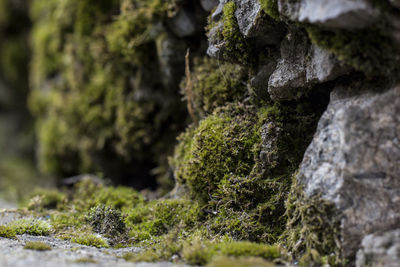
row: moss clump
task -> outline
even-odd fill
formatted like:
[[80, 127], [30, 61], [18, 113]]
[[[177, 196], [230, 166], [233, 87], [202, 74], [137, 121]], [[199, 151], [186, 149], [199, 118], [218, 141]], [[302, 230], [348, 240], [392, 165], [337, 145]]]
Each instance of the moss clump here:
[[189, 231], [196, 227], [199, 220], [200, 213], [200, 209], [197, 203], [193, 203], [187, 200], [176, 199], [178, 200], [170, 199], [159, 200], [139, 205], [127, 213], [126, 224], [131, 228], [130, 235], [136, 242], [149, 239], [166, 234], [174, 229], [179, 228], [179, 229]]
[[281, 242], [287, 246], [288, 250], [292, 252], [295, 257], [301, 257], [301, 266], [310, 266], [311, 263], [316, 264], [324, 262], [332, 265], [330, 266], [339, 266], [344, 263], [340, 244], [340, 221], [332, 219], [337, 211], [335, 210], [334, 206], [319, 198], [317, 196], [309, 198], [304, 195], [302, 188], [294, 182], [288, 199], [286, 205], [287, 210], [286, 214], [289, 219], [287, 223], [287, 228], [281, 237]]
[[222, 19], [223, 23], [222, 36], [225, 43], [224, 57], [228, 60], [233, 62], [237, 62], [243, 65], [250, 66], [254, 64], [253, 49], [253, 45], [251, 41], [246, 39], [241, 33], [235, 16], [235, 12], [237, 7], [235, 2], [229, 2], [224, 5], [223, 11], [223, 15]]
[[261, 6], [266, 14], [276, 20], [279, 20], [279, 14], [277, 0], [260, 0]]
[[335, 31], [325, 30], [311, 25], [305, 27], [312, 42], [336, 55], [342, 61], [348, 64], [358, 70], [363, 72], [368, 75], [389, 75], [398, 69], [399, 57], [398, 59], [399, 49], [392, 39], [388, 34], [388, 29], [384, 29], [383, 25], [378, 25], [371, 28], [353, 32], [354, 31], [339, 30]]
[[0, 225], [0, 237], [13, 239], [16, 238], [16, 233], [14, 229], [15, 228], [9, 227], [11, 226]]
[[110, 238], [114, 241], [120, 240], [127, 230], [120, 211], [103, 205], [101, 205], [91, 209], [86, 216], [86, 220], [96, 233], [102, 234]]
[[79, 258], [75, 260], [74, 259], [74, 263], [79, 263], [77, 264], [82, 263], [97, 263], [97, 261], [92, 258]]
[[276, 265], [261, 258], [257, 257], [243, 257], [235, 258], [231, 257], [222, 256], [218, 257], [217, 257], [205, 266], [210, 267], [271, 267], [276, 266]]
[[219, 243], [214, 244], [207, 242], [200, 242], [196, 239], [194, 242], [186, 243], [183, 249], [183, 255], [186, 261], [191, 264], [196, 265], [204, 265], [212, 261], [217, 257], [223, 256], [228, 257], [232, 257], [239, 258], [244, 256], [247, 257], [258, 257], [263, 259], [272, 260], [278, 258], [282, 256], [279, 247], [275, 246], [254, 243], [248, 242], [237, 242], [227, 241]]
[[45, 221], [38, 219], [21, 219], [19, 220], [13, 221], [7, 225], [14, 230], [16, 234], [20, 235], [25, 234], [37, 236], [46, 236], [50, 234], [51, 228], [49, 223]]
[[24, 247], [24, 249], [36, 250], [39, 251], [44, 251], [51, 250], [52, 248], [51, 246], [43, 242], [37, 241], [36, 242], [32, 241], [27, 241]]
[[[216, 108], [230, 102], [237, 102], [246, 96], [247, 89], [245, 83], [247, 76], [245, 69], [238, 65], [227, 63], [223, 63], [211, 58], [203, 57], [205, 58], [195, 58], [193, 71], [191, 73], [191, 81], [192, 99], [187, 98], [187, 101], [191, 101], [197, 116], [203, 119], [206, 115], [211, 113]], [[187, 90], [187, 81], [181, 85], [183, 90]]]
[[75, 243], [87, 246], [90, 246], [100, 248], [105, 248], [109, 247], [109, 246], [106, 240], [99, 236], [93, 234], [87, 233], [76, 233], [70, 240]]
[[45, 209], [55, 209], [57, 208], [62, 209], [62, 207], [67, 200], [67, 198], [66, 194], [55, 189], [36, 189], [32, 194], [29, 201], [28, 205], [28, 209], [32, 210], [41, 211]]

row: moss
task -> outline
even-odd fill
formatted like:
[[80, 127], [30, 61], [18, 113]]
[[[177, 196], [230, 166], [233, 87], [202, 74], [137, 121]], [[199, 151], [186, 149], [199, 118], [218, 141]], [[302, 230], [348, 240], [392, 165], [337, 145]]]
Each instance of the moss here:
[[[242, 99], [243, 99], [246, 94], [247, 90], [245, 83], [247, 76], [244, 68], [234, 64], [220, 62], [214, 59], [205, 57], [203, 58], [196, 58], [194, 61], [194, 66], [191, 74], [193, 97], [192, 95], [194, 109], [198, 117], [202, 118], [206, 115], [211, 113], [216, 108], [230, 102], [237, 102]], [[181, 87], [184, 89], [187, 85], [184, 82]]]
[[81, 232], [83, 233], [76, 233], [70, 240], [75, 243], [87, 246], [90, 246], [100, 248], [105, 247], [109, 247], [109, 246], [106, 240], [99, 236], [93, 234], [87, 233]]
[[102, 234], [113, 240], [113, 243], [118, 242], [123, 236], [127, 230], [120, 211], [103, 205], [101, 205], [91, 209], [86, 216], [86, 220], [96, 233]]
[[128, 213], [126, 220], [127, 225], [131, 228], [130, 234], [135, 241], [140, 241], [163, 235], [176, 228], [180, 228], [182, 230], [189, 230], [194, 227], [199, 220], [200, 210], [197, 203], [192, 203], [187, 200], [179, 200], [168, 199], [164, 200], [159, 200], [137, 206]]
[[251, 41], [246, 39], [241, 33], [235, 16], [235, 12], [237, 7], [235, 2], [229, 2], [224, 5], [223, 11], [223, 15], [222, 19], [223, 23], [222, 35], [225, 43], [224, 57], [229, 60], [233, 62], [237, 62], [243, 65], [250, 66], [254, 64], [253, 49], [253, 45]]
[[79, 264], [80, 263], [97, 263], [97, 261], [92, 258], [79, 258], [75, 260], [74, 261], [74, 262]]
[[167, 153], [172, 150], [176, 133], [184, 123], [186, 115], [177, 90], [177, 82], [165, 86], [158, 73], [162, 73], [157, 54], [156, 39], [161, 33], [158, 29], [163, 24], [168, 9], [165, 2], [159, 0], [145, 1], [135, 0], [113, 1], [53, 1], [34, 0], [31, 9], [31, 16], [35, 25], [32, 35], [33, 57], [31, 70], [32, 92], [29, 99], [29, 106], [37, 120], [36, 130], [39, 144], [38, 155], [40, 168], [43, 172], [63, 176], [69, 176], [84, 172], [101, 172], [118, 183], [130, 177], [136, 177], [127, 182], [141, 189], [148, 186], [155, 186], [154, 176], [151, 172], [157, 165], [165, 168]]
[[262, 7], [265, 13], [271, 17], [276, 20], [279, 20], [279, 14], [277, 0], [260, 0], [261, 7]]
[[241, 257], [237, 258], [222, 256], [214, 258], [211, 262], [206, 265], [208, 267], [271, 267], [276, 266], [276, 265], [265, 260], [261, 258], [255, 257]]
[[244, 256], [247, 257], [259, 257], [265, 259], [272, 260], [281, 257], [280, 249], [278, 247], [274, 246], [267, 245], [248, 242], [234, 242], [230, 241], [219, 243], [214, 244], [207, 242], [199, 242], [199, 240], [195, 240], [195, 242], [187, 243], [183, 250], [183, 256], [187, 262], [193, 265], [204, 265], [208, 263], [213, 261], [214, 258], [222, 256], [239, 258]]
[[[238, 240], [247, 240], [265, 242], [275, 242], [284, 228], [285, 222], [283, 215], [285, 211], [284, 203], [291, 184], [291, 175], [297, 168], [306, 147], [311, 139], [316, 120], [314, 116], [315, 107], [297, 103], [292, 106], [284, 106], [277, 104], [257, 110], [251, 106], [233, 104], [217, 109], [210, 115], [201, 121], [197, 127], [193, 126], [186, 131], [180, 138], [180, 142], [171, 161], [178, 184], [188, 187], [190, 196], [206, 207], [208, 228], [215, 234], [222, 235], [228, 235]], [[262, 147], [263, 138], [269, 142], [268, 151], [264, 151]]]
[[44, 209], [62, 209], [62, 205], [67, 201], [67, 197], [66, 194], [58, 190], [54, 189], [37, 189], [31, 194], [30, 199], [28, 205], [28, 209], [32, 210], [41, 211]]
[[295, 257], [301, 257], [302, 266], [310, 266], [311, 263], [316, 264], [323, 260], [328, 262], [333, 266], [344, 264], [340, 243], [340, 221], [331, 219], [335, 217], [336, 210], [333, 205], [321, 199], [317, 196], [309, 198], [304, 195], [302, 188], [294, 182], [288, 199], [286, 204], [288, 221], [286, 229], [281, 238], [281, 242], [287, 246], [288, 250], [292, 252]]
[[37, 241], [29, 241], [25, 243], [24, 249], [36, 250], [40, 251], [44, 251], [51, 250], [52, 248], [51, 246], [43, 242]]
[[348, 64], [358, 70], [363, 72], [368, 75], [388, 75], [397, 69], [399, 58], [395, 55], [399, 55], [398, 47], [387, 33], [389, 30], [383, 25], [377, 25], [367, 29], [356, 31], [339, 30], [335, 31], [326, 30], [310, 25], [305, 27], [312, 42], [336, 55], [340, 60]]
[[0, 237], [6, 238], [10, 238], [12, 239], [16, 238], [16, 233], [14, 229], [15, 228], [9, 227], [11, 226], [0, 225]]
[[21, 219], [19, 220], [13, 221], [7, 225], [14, 230], [16, 234], [20, 235], [25, 234], [37, 236], [45, 236], [49, 235], [51, 230], [50, 225], [48, 222], [38, 219]]

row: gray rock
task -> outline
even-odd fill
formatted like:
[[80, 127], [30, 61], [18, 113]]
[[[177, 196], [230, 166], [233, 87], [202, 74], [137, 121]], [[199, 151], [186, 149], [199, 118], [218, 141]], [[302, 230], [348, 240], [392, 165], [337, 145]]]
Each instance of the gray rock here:
[[301, 32], [295, 31], [291, 31], [281, 43], [281, 57], [274, 72], [272, 74], [269, 79], [268, 86], [268, 92], [273, 100], [284, 100], [293, 99], [298, 96], [298, 89], [304, 87], [306, 82], [306, 69], [307, 57], [310, 44], [306, 35]]
[[301, 2], [289, 0], [278, 0], [278, 7], [281, 13], [288, 19], [305, 23], [317, 24], [326, 27], [349, 29], [360, 29], [368, 26], [378, 19], [379, 15], [379, 11], [372, 6], [369, 1], [365, 0], [301, 0]]
[[172, 31], [175, 34], [179, 37], [186, 37], [191, 35], [195, 33], [197, 29], [197, 23], [193, 14], [191, 14], [185, 9], [180, 9], [176, 16], [175, 16], [171, 19], [169, 23], [169, 27]]
[[205, 11], [210, 11], [217, 6], [219, 1], [217, 0], [200, 0], [200, 3], [202, 7]]
[[[262, 9], [258, 0], [235, 0], [237, 8], [236, 9], [235, 14], [240, 32], [247, 38], [252, 38], [256, 43], [259, 48], [266, 45], [274, 45], [279, 44], [285, 33], [285, 26], [281, 23], [279, 23], [266, 16], [262, 16]], [[223, 52], [225, 43], [220, 38], [223, 27], [222, 17], [223, 13], [223, 8], [227, 1], [225, 0], [220, 0], [219, 4], [211, 16], [211, 18], [214, 23], [214, 27], [208, 32], [209, 46], [207, 52], [209, 56], [218, 58]]]
[[395, 230], [389, 231], [383, 233], [368, 235], [362, 239], [361, 248], [357, 253], [356, 264], [357, 267], [371, 266], [375, 266], [398, 267], [400, 264], [400, 228]]
[[[347, 86], [338, 87], [332, 92], [330, 104], [320, 120], [314, 139], [306, 151], [297, 178], [299, 183], [304, 186], [305, 192], [308, 196], [319, 195], [335, 205], [341, 217], [342, 246], [346, 257], [353, 258], [363, 237], [369, 233], [392, 228], [400, 223], [400, 132], [400, 86], [381, 94], [372, 91], [375, 87], [362, 84], [355, 83]], [[363, 89], [371, 89], [360, 95], [352, 96], [348, 93]]]
[[[132, 247], [119, 249], [103, 248], [95, 248], [72, 243], [50, 237], [38, 237], [26, 235], [20, 235], [17, 240], [0, 238], [0, 266], [9, 267], [15, 267], [36, 266], [51, 267], [55, 266], [66, 267], [91, 266], [139, 267], [176, 267], [182, 266], [168, 262], [144, 263], [139, 263], [127, 262], [120, 257], [127, 253], [137, 253], [142, 250], [136, 247]], [[27, 241], [38, 241], [46, 243], [52, 247], [50, 251], [42, 251], [28, 250], [23, 248]], [[93, 263], [77, 262], [80, 259], [90, 259], [94, 261]]]
[[349, 68], [341, 66], [336, 57], [325, 50], [315, 45], [311, 45], [307, 37], [304, 33], [296, 31], [290, 31], [281, 44], [281, 57], [274, 72], [271, 75], [268, 82], [268, 91], [272, 99], [278, 101], [295, 99], [301, 96], [304, 91], [300, 89], [310, 87], [318, 83], [322, 83], [333, 80], [347, 72]]
[[261, 10], [262, 10], [260, 3], [258, 0], [235, 0], [234, 2], [236, 3], [237, 7], [235, 14], [235, 15], [237, 19], [239, 28], [242, 34], [247, 37], [249, 36], [249, 33], [254, 32], [253, 27], [256, 27], [257, 23], [258, 18], [259, 20]]
[[400, 0], [389, 0], [392, 5], [400, 9]]
[[185, 48], [185, 44], [180, 40], [176, 38], [171, 35], [166, 34], [161, 36], [157, 40], [157, 50], [158, 58], [160, 66], [161, 78], [163, 83], [166, 88], [175, 88], [179, 83], [184, 73], [184, 64]]
[[313, 44], [309, 51], [309, 61], [306, 67], [306, 83], [321, 83], [333, 80], [349, 71], [350, 69], [349, 67], [341, 65], [335, 56], [331, 54], [326, 50], [319, 47]]

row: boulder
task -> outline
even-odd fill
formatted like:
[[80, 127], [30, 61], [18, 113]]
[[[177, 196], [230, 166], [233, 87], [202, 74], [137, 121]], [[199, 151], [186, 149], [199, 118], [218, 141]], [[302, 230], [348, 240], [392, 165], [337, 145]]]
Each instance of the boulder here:
[[291, 20], [298, 21], [304, 23], [318, 24], [325, 27], [345, 29], [361, 29], [367, 27], [379, 18], [379, 11], [371, 5], [370, 1], [364, 0], [303, 0], [299, 1], [285, 0], [278, 0], [278, 7], [283, 16]]
[[[329, 106], [321, 118], [312, 142], [306, 151], [297, 177], [299, 184], [303, 185], [306, 195], [310, 197], [318, 195], [330, 202], [337, 208], [341, 223], [340, 229], [344, 254], [347, 258], [353, 259], [363, 237], [373, 232], [391, 229], [400, 223], [400, 112], [400, 85], [383, 93], [376, 92], [374, 88], [379, 88], [379, 85], [368, 85], [361, 83], [354, 83], [346, 86], [339, 86], [332, 92]], [[365, 93], [352, 95], [349, 93], [361, 90]]]
[[400, 260], [400, 228], [395, 230], [389, 231], [382, 233], [371, 234], [364, 237], [362, 241], [360, 250], [357, 252], [356, 267], [371, 266], [380, 266], [395, 267], [399, 266]]

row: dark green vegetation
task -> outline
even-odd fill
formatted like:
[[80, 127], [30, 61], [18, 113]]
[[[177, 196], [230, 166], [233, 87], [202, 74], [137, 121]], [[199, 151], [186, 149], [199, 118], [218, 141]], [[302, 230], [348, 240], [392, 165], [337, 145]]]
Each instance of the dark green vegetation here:
[[279, 14], [277, 0], [260, 0], [261, 5], [265, 13], [271, 17], [276, 20], [279, 20]]
[[34, 242], [32, 241], [26, 242], [24, 249], [36, 250], [41, 251], [45, 251], [53, 249], [51, 247], [51, 246], [43, 242], [38, 241]]
[[138, 188], [155, 187], [154, 176], [164, 177], [168, 167], [166, 157], [174, 149], [175, 137], [185, 124], [186, 113], [177, 88], [183, 75], [185, 47], [191, 44], [191, 40], [178, 39], [167, 27], [168, 18], [180, 10], [181, 5], [158, 0], [84, 1], [69, 0], [64, 2], [57, 1], [34, 0], [31, 7], [31, 15], [34, 25], [32, 34], [33, 56], [31, 67], [31, 82], [33, 90], [29, 100], [30, 107], [37, 119], [37, 133], [39, 145], [39, 164], [42, 171], [59, 175], [72, 175], [83, 172], [100, 172], [117, 182], [131, 184]]

